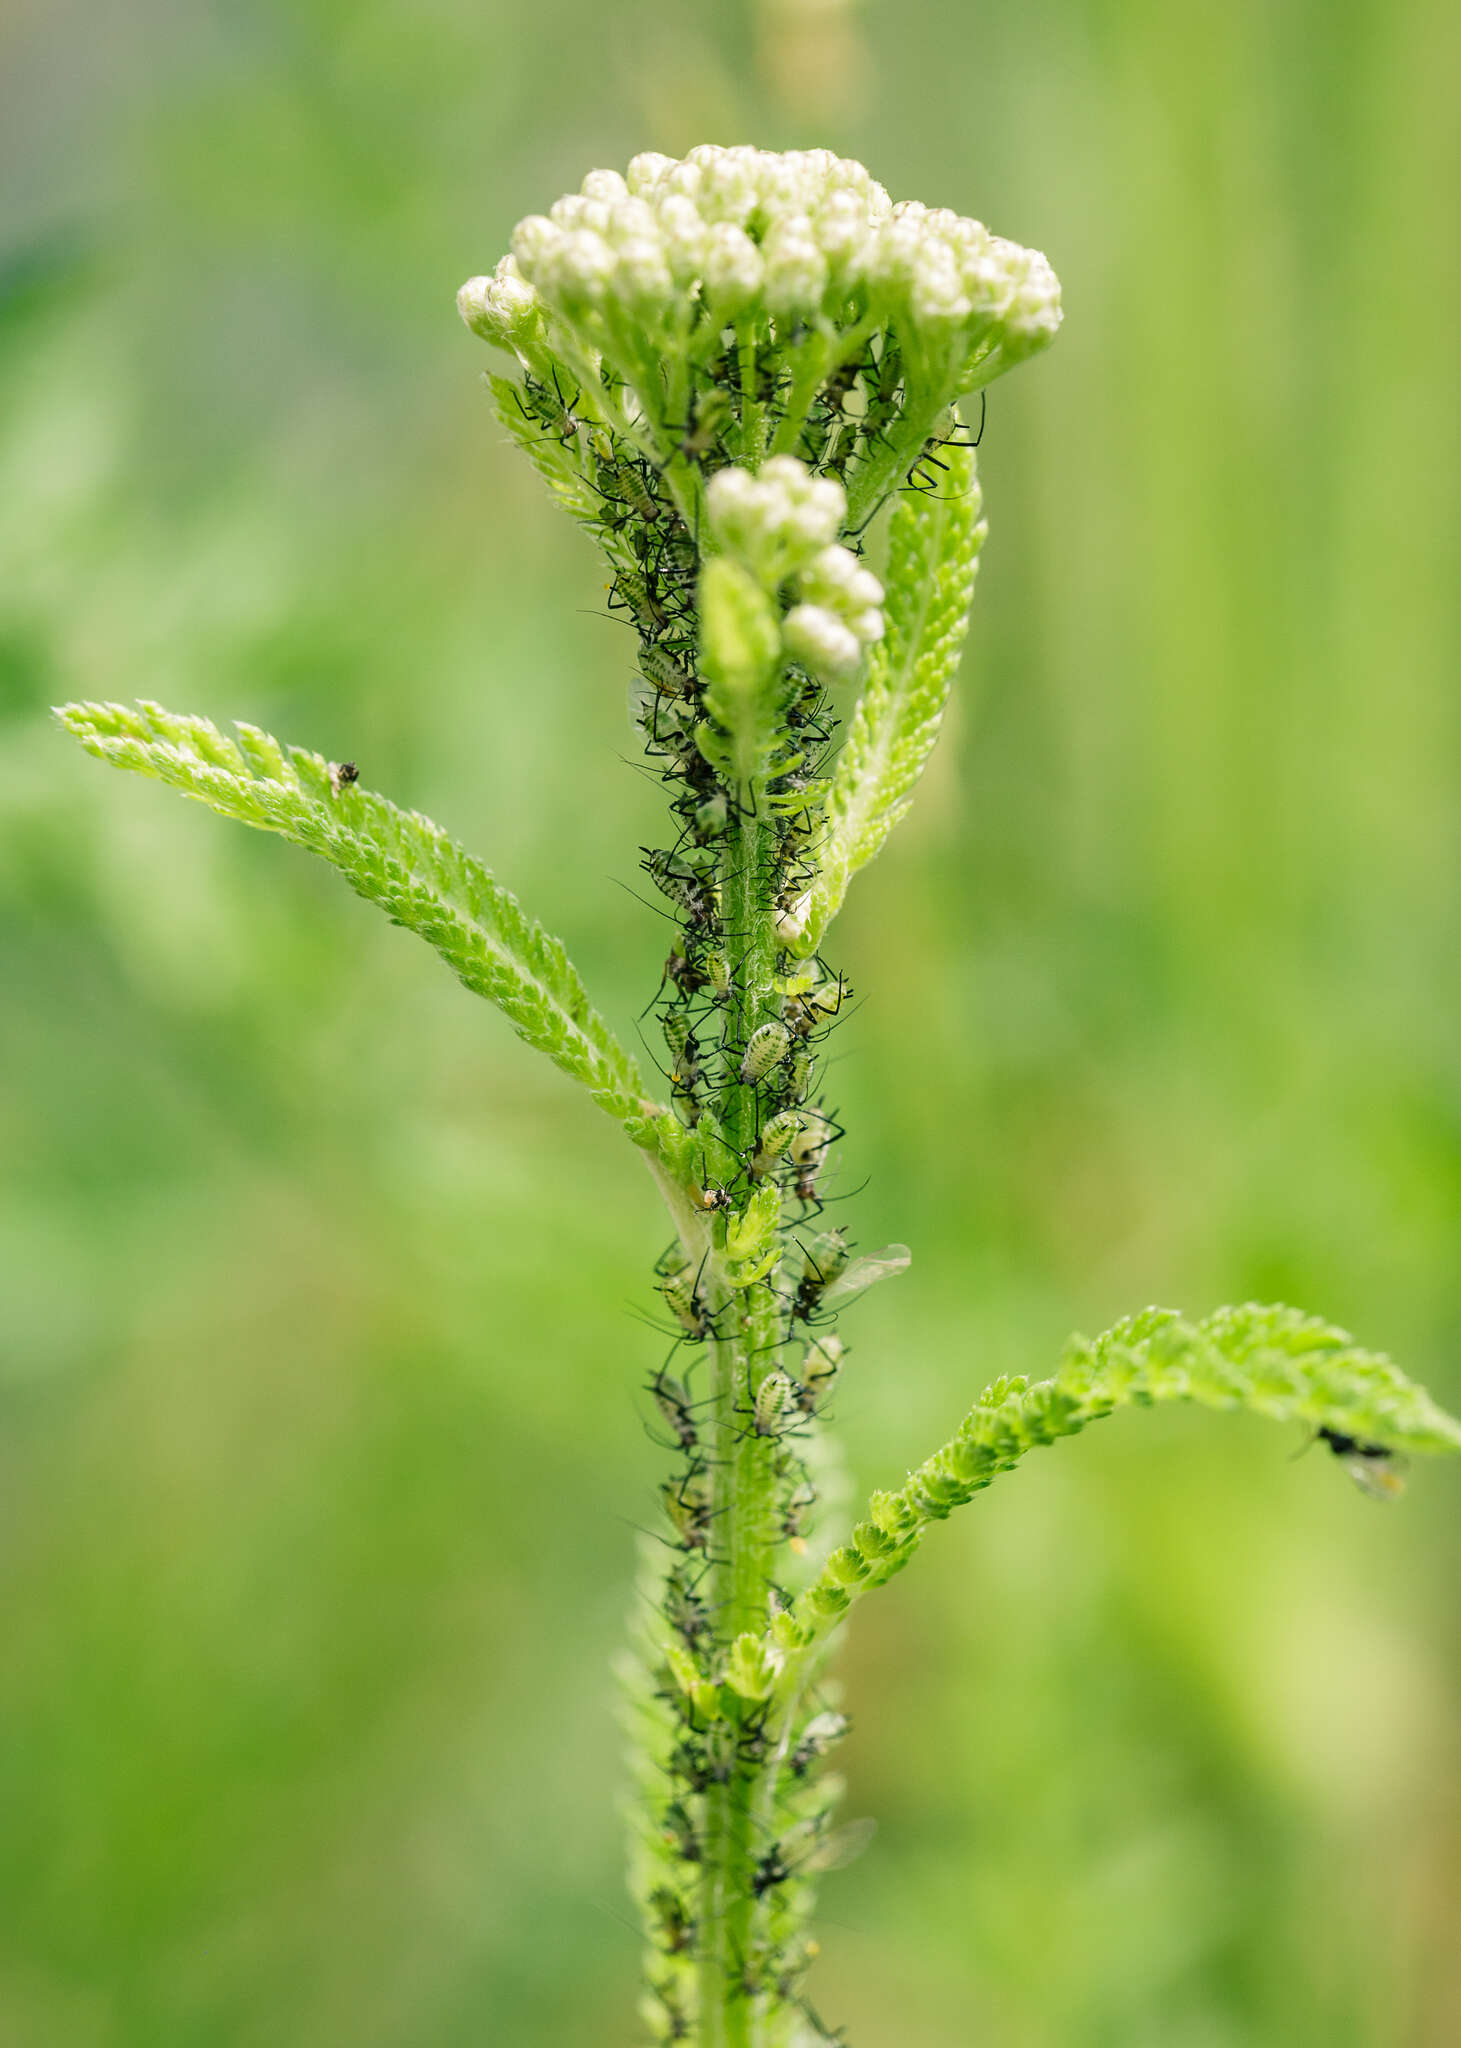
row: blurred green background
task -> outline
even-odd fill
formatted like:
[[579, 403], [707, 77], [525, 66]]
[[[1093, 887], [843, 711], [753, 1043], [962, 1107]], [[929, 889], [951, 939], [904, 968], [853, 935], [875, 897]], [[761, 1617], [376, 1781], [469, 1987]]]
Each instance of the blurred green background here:
[[[0, 29], [0, 1404], [0, 2040], [6, 2048], [628, 2048], [636, 1971], [612, 1807], [620, 1747], [606, 1681], [657, 1464], [636, 1392], [658, 1344], [633, 1318], [663, 1234], [650, 1184], [608, 1124], [430, 959], [302, 857], [84, 760], [46, 721], [57, 698], [137, 695], [270, 725], [460, 831], [561, 932], [626, 1033], [657, 975], [663, 930], [626, 889], [657, 800], [625, 762], [629, 634], [605, 620], [597, 561], [500, 442], [451, 293], [589, 166], [714, 138], [857, 153], [895, 192], [968, 211], [1051, 254], [1069, 314], [1055, 353], [993, 390], [982, 459], [992, 527], [962, 703], [916, 816], [854, 895], [833, 951], [867, 999], [835, 1044], [859, 1234], [914, 1243], [913, 1273], [860, 1307], [841, 1419], [860, 1486], [902, 1474], [995, 1371], [1046, 1368], [1063, 1336], [1144, 1303], [1283, 1296], [1333, 1315], [1461, 1400], [1461, 765], [1458, 13], [1440, 0], [925, 0], [590, 6], [583, 0], [12, 0]], [[918, 1569], [861, 1613], [850, 1648], [852, 1809], [881, 1817], [875, 1852], [828, 1885], [817, 2002], [865, 2048], [1437, 2048], [1461, 2038], [1461, 1485], [1434, 1466], [1386, 1513], [1271, 1428], [1175, 1413], [1126, 1419], [1030, 1467], [928, 1544]]]

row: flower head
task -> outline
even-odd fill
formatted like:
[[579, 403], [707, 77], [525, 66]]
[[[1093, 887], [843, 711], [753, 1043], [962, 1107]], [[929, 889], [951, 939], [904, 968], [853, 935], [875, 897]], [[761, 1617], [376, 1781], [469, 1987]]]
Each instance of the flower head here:
[[[578, 190], [517, 224], [510, 258], [463, 288], [458, 304], [474, 332], [517, 354], [529, 377], [584, 392], [586, 416], [667, 474], [695, 465], [704, 475], [669, 482], [681, 509], [699, 514], [704, 477], [730, 462], [755, 471], [770, 457], [795, 453], [847, 483], [856, 516], [863, 520], [907, 471], [947, 406], [1051, 341], [1061, 321], [1059, 285], [1044, 258], [948, 210], [893, 200], [861, 164], [823, 150], [781, 153], [703, 145], [679, 160], [649, 152], [633, 158], [626, 173], [594, 169]], [[719, 426], [702, 434], [697, 424], [712, 409]]]

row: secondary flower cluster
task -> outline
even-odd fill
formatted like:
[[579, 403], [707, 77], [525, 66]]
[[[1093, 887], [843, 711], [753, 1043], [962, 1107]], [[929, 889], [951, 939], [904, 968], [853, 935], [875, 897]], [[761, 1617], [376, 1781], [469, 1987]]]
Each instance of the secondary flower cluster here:
[[789, 455], [769, 459], [756, 475], [735, 466], [719, 471], [708, 483], [706, 497], [711, 533], [721, 548], [739, 560], [770, 591], [792, 578], [798, 599], [781, 624], [787, 653], [824, 681], [842, 680], [856, 672], [866, 647], [883, 636], [883, 587], [852, 551], [834, 541], [846, 518], [846, 494], [833, 478], [812, 476], [802, 462]]

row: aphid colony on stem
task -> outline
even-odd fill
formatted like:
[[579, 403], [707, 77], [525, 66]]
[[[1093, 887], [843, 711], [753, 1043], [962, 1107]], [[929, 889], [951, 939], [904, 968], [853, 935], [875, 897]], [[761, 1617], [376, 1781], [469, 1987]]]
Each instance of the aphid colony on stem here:
[[[1044, 260], [951, 215], [893, 206], [862, 169], [821, 153], [783, 157], [742, 150], [634, 160], [626, 181], [607, 171], [515, 233], [512, 256], [460, 295], [468, 324], [518, 357], [518, 380], [492, 380], [501, 419], [564, 503], [594, 532], [611, 567], [607, 607], [638, 639], [631, 708], [651, 771], [665, 785], [673, 836], [642, 851], [641, 869], [676, 927], [654, 1008], [686, 1185], [680, 1234], [657, 1270], [675, 1352], [650, 1382], [655, 1434], [680, 1461], [661, 1491], [670, 1565], [657, 1567], [642, 1727], [645, 1808], [636, 1880], [655, 1961], [649, 2011], [659, 2039], [678, 2039], [693, 2014], [711, 2041], [717, 2000], [740, 2000], [737, 2042], [815, 2026], [799, 1984], [811, 1948], [797, 1937], [815, 1871], [833, 1862], [827, 1818], [838, 1787], [814, 1768], [847, 1725], [816, 1689], [772, 1715], [776, 1657], [750, 1648], [810, 1576], [818, 1464], [809, 1452], [846, 1355], [830, 1324], [839, 1302], [905, 1262], [902, 1249], [854, 1262], [844, 1231], [821, 1227], [840, 1124], [819, 1092], [821, 1047], [852, 993], [810, 938], [828, 828], [831, 756], [842, 715], [834, 699], [884, 635], [883, 586], [861, 558], [870, 518], [900, 484], [948, 485], [972, 534], [978, 501], [952, 399], [1048, 341], [1058, 320], [1058, 290]], [[933, 469], [944, 445], [959, 452], [959, 471]]]

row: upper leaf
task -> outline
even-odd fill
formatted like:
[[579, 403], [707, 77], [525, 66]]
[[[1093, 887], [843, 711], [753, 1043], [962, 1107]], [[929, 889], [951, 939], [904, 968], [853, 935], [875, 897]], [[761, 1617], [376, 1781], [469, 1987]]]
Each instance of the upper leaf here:
[[868, 679], [839, 756], [828, 804], [826, 837], [796, 950], [807, 956], [817, 951], [830, 921], [841, 907], [851, 876], [874, 857], [910, 805], [914, 787], [934, 747], [964, 643], [980, 548], [986, 532], [973, 450], [950, 441], [939, 456], [949, 471], [936, 494], [905, 492], [891, 517], [885, 603], [886, 634], [873, 651]]
[[363, 896], [427, 940], [468, 987], [499, 1005], [523, 1038], [584, 1084], [600, 1106], [621, 1122], [637, 1143], [651, 1145], [657, 1106], [648, 1100], [635, 1064], [591, 1005], [561, 943], [526, 916], [516, 899], [435, 824], [341, 778], [321, 756], [301, 749], [288, 750], [258, 728], [239, 723], [237, 743], [204, 719], [170, 713], [153, 704], [77, 703], [59, 710], [60, 721], [97, 757], [153, 777], [247, 825], [276, 833], [324, 857]]

